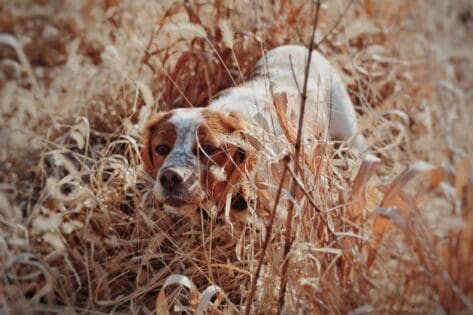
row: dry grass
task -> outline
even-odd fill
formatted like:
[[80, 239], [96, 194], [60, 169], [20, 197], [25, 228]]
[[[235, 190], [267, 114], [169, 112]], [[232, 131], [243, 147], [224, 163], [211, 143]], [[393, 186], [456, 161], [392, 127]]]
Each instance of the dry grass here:
[[[257, 172], [251, 175], [257, 210], [244, 222], [233, 222], [227, 217], [217, 222], [202, 220], [202, 229], [191, 229], [188, 221], [158, 211], [150, 194], [151, 182], [143, 171], [139, 154], [140, 131], [151, 112], [181, 106], [203, 106], [220, 91], [245, 79], [264, 48], [308, 41], [313, 17], [305, 1], [192, 1], [176, 4], [138, 0], [41, 1], [25, 0], [0, 5], [0, 131], [0, 314], [39, 313], [166, 313], [243, 314], [258, 263], [261, 268], [249, 314], [270, 314], [277, 311], [286, 229], [280, 218], [267, 227], [283, 168], [285, 153], [272, 157], [260, 153]], [[341, 69], [360, 115], [361, 127], [382, 163], [360, 165], [358, 159], [341, 154], [342, 148], [329, 143], [325, 150], [303, 153], [304, 169], [300, 174], [296, 198], [288, 198], [286, 180], [278, 208], [294, 207], [293, 229], [283, 313], [472, 314], [473, 308], [473, 228], [472, 130], [473, 104], [473, 7], [469, 1], [366, 1], [326, 1], [322, 7], [315, 41], [324, 40], [318, 48]], [[273, 188], [264, 188], [263, 174], [272, 174]], [[332, 33], [331, 29], [348, 4], [348, 12]], [[264, 259], [261, 253], [266, 234], [270, 233]]]

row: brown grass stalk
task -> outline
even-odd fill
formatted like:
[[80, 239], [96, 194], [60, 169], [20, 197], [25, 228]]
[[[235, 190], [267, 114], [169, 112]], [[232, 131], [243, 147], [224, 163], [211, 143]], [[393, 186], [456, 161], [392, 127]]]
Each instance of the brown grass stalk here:
[[[315, 5], [315, 14], [312, 26], [312, 32], [308, 48], [309, 50], [305, 69], [303, 86], [302, 91], [300, 91], [301, 98], [299, 118], [296, 141], [294, 151], [294, 165], [295, 173], [299, 174], [299, 158], [301, 150], [303, 123], [307, 98], [307, 88], [309, 77], [309, 72], [311, 63], [312, 53], [314, 45], [315, 34], [317, 27], [318, 20], [321, 3], [321, 1], [317, 1]], [[289, 260], [288, 255], [292, 245], [293, 240], [292, 229], [294, 204], [290, 202], [287, 213], [285, 238], [283, 256], [283, 264], [281, 268], [281, 281], [278, 302], [278, 314], [280, 314], [283, 308], [284, 304], [287, 281], [288, 274]], [[295, 178], [290, 189], [290, 195], [295, 196], [296, 190]]]

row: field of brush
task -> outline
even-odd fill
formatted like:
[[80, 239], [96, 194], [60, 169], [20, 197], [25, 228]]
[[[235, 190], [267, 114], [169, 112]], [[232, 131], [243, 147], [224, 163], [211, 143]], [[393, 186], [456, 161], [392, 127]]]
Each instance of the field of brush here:
[[[473, 314], [473, 5], [471, 1], [417, 0], [325, 0], [319, 8], [314, 2], [293, 0], [255, 1], [42, 0], [21, 0], [0, 2], [0, 314], [379, 314]], [[247, 79], [263, 50], [290, 43], [307, 44], [315, 24], [315, 46], [340, 70], [356, 108], [362, 131], [380, 164], [364, 162], [346, 152], [346, 146], [329, 143], [311, 152], [303, 152], [298, 164], [301, 171], [294, 171], [294, 126], [286, 126], [286, 149], [278, 156], [257, 155], [257, 172], [249, 174], [254, 202], [246, 220], [234, 221], [227, 215], [215, 221], [202, 219], [200, 228], [192, 227], [188, 220], [161, 212], [151, 194], [152, 180], [144, 173], [140, 156], [142, 128], [154, 112], [180, 107], [203, 106], [221, 91]], [[275, 221], [271, 221], [275, 201], [279, 201]], [[284, 212], [293, 213], [289, 230]], [[280, 179], [287, 164], [290, 170], [285, 180]]]

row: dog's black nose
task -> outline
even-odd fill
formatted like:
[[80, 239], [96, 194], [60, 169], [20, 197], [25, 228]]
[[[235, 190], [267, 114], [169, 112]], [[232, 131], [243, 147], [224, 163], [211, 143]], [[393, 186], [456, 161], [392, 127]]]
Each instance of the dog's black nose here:
[[170, 190], [175, 189], [180, 187], [184, 181], [184, 174], [177, 169], [173, 168], [166, 168], [160, 172], [159, 180], [163, 188]]

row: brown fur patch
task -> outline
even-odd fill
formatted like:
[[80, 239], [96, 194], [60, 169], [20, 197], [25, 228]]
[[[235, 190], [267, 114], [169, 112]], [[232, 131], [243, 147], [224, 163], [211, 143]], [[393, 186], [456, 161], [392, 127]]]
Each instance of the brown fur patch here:
[[160, 155], [155, 152], [155, 149], [158, 144], [163, 144], [168, 145], [171, 149], [174, 145], [176, 140], [176, 131], [174, 125], [168, 121], [172, 114], [172, 112], [158, 113], [156, 116], [150, 119], [145, 128], [142, 153], [142, 158], [145, 170], [148, 174], [156, 179], [157, 173], [164, 161], [165, 157]]
[[200, 144], [213, 144], [211, 145], [219, 144], [218, 135], [230, 135], [238, 131], [244, 130], [245, 126], [245, 122], [236, 114], [230, 114], [219, 112], [204, 110], [202, 113], [203, 121], [199, 127], [197, 133], [198, 139]]
[[[224, 136], [228, 136], [242, 139], [245, 128], [245, 122], [236, 114], [231, 114], [209, 111], [204, 111], [203, 115], [204, 119], [197, 132], [198, 138], [198, 143], [201, 146], [210, 145], [219, 149], [211, 156], [207, 156], [201, 152], [199, 157], [204, 164], [205, 171], [202, 177], [202, 186], [206, 188], [208, 198], [214, 200], [217, 204], [219, 208], [223, 207], [228, 192], [232, 192], [236, 186], [240, 183], [244, 175], [244, 171], [249, 169], [245, 164], [248, 154], [245, 150], [234, 143], [226, 143]], [[212, 165], [223, 169], [226, 176], [226, 180], [222, 181], [215, 177], [209, 170]], [[242, 208], [247, 206], [246, 195], [239, 195], [239, 198], [236, 207]]]

